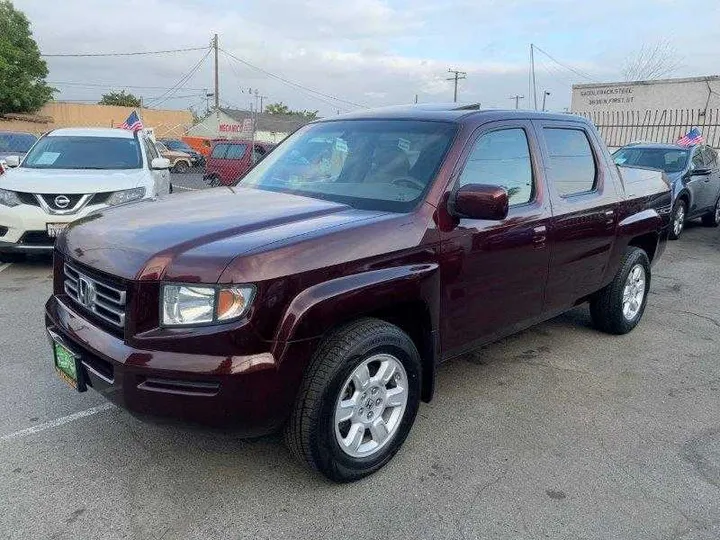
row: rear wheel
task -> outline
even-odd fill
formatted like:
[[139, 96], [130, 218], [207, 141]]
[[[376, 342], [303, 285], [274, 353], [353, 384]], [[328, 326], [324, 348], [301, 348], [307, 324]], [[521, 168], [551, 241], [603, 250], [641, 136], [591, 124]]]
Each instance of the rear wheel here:
[[650, 282], [651, 271], [650, 264], [647, 254], [642, 249], [630, 246], [622, 260], [620, 268], [612, 282], [596, 294], [590, 303], [590, 312], [594, 325], [602, 331], [614, 334], [624, 334], [630, 332], [639, 322], [645, 310]]
[[670, 239], [675, 240], [679, 238], [684, 228], [687, 215], [687, 204], [684, 199], [677, 199], [673, 212], [670, 234]]
[[294, 409], [285, 431], [286, 444], [295, 456], [334, 481], [345, 482], [358, 480], [380, 469], [397, 453], [411, 429], [419, 405], [421, 368], [419, 354], [411, 339], [398, 327], [377, 319], [362, 319], [338, 329], [323, 342], [312, 361], [303, 381]]
[[702, 221], [703, 225], [711, 227], [717, 227], [720, 223], [720, 198], [717, 199], [714, 210], [707, 214], [703, 216]]

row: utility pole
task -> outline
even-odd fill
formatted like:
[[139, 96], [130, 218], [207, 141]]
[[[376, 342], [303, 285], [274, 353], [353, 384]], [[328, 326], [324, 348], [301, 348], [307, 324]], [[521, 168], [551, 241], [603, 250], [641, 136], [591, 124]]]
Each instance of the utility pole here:
[[218, 52], [219, 48], [218, 39], [218, 35], [214, 34], [212, 45], [214, 50], [214, 95], [215, 109], [218, 110], [219, 108], [219, 71]]
[[534, 44], [531, 43], [530, 47], [531, 67], [532, 92], [534, 106], [534, 110], [537, 110], [537, 94], [535, 73], [534, 52]]
[[518, 109], [519, 107], [519, 101], [520, 99], [524, 99], [524, 96], [520, 95], [516, 95], [509, 98], [510, 100], [514, 99], [515, 101], [515, 109]]
[[415, 94], [415, 96], [414, 103], [417, 104], [418, 102], [418, 94]]
[[544, 91], [543, 94], [542, 109], [543, 113], [546, 109], [546, 100], [547, 96], [549, 96], [552, 94], [548, 91]]
[[457, 98], [458, 82], [460, 80], [466, 79], [466, 74], [468, 73], [456, 70], [448, 69], [448, 72], [453, 74], [453, 77], [446, 79], [447, 80], [454, 81], [454, 102], [457, 102]]

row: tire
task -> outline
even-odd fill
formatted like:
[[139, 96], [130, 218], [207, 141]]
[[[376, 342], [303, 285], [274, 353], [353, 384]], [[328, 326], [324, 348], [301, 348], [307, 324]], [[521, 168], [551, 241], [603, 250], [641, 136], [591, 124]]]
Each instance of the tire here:
[[707, 214], [702, 217], [702, 222], [704, 226], [711, 227], [718, 227], [720, 224], [720, 198], [717, 199], [714, 210]]
[[682, 233], [687, 217], [687, 204], [684, 199], [678, 199], [673, 210], [669, 238], [672, 240], [677, 240]]
[[[399, 328], [381, 320], [364, 318], [339, 328], [326, 337], [316, 352], [304, 376], [292, 414], [285, 428], [285, 442], [294, 456], [333, 481], [342, 482], [356, 481], [375, 472], [388, 463], [401, 447], [413, 424], [420, 403], [421, 363], [419, 354], [411, 339]], [[362, 380], [362, 366], [367, 366], [369, 378], [364, 386], [356, 386], [355, 380]], [[335, 421], [345, 410], [353, 416], [344, 421]], [[393, 401], [401, 402], [403, 393], [406, 400], [404, 405], [385, 406]], [[341, 440], [360, 442], [341, 447]], [[384, 375], [389, 376], [389, 383], [377, 383]], [[352, 407], [340, 408], [341, 402], [352, 403]], [[385, 433], [386, 439], [376, 438], [377, 433]], [[378, 429], [387, 425], [387, 430]]]
[[187, 172], [189, 168], [189, 165], [184, 161], [177, 161], [172, 170], [172, 172], [179, 174], [183, 174]]
[[[612, 334], [620, 335], [628, 333], [636, 327], [643, 315], [646, 306], [651, 276], [650, 260], [644, 250], [630, 245], [622, 259], [620, 267], [612, 282], [600, 291], [590, 301], [590, 311], [593, 323], [597, 329]], [[636, 279], [640, 273], [642, 277], [642, 284]]]
[[15, 263], [24, 261], [26, 258], [26, 254], [22, 253], [0, 253], [0, 263]]
[[174, 189], [172, 183], [169, 184], [169, 189], [168, 194], [172, 194]]

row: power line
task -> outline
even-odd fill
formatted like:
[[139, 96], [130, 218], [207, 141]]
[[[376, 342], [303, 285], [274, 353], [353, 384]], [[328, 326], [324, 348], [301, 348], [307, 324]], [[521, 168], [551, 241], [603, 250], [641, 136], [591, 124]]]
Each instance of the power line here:
[[542, 53], [555, 63], [576, 74], [584, 78], [594, 82], [599, 82], [598, 80], [583, 72], [579, 70], [561, 62], [556, 59], [548, 53], [536, 45], [533, 45], [534, 49], [535, 49]]
[[101, 53], [78, 53], [56, 54], [41, 54], [41, 56], [46, 58], [71, 57], [116, 57], [129, 56], [152, 55], [167, 54], [174, 53], [195, 51], [208, 49], [208, 45], [207, 46], [199, 47], [176, 49], [153, 51], [127, 52]]
[[254, 65], [234, 55], [223, 49], [220, 49], [223, 53], [237, 61], [247, 66], [272, 78], [294, 87], [305, 90], [313, 94], [327, 98], [337, 102], [345, 103], [356, 107], [367, 108], [365, 105], [360, 104], [318, 91], [300, 84], [287, 79], [283, 77], [270, 72], [264, 69]]
[[178, 90], [191, 79], [194, 74], [198, 71], [205, 59], [209, 56], [211, 49], [207, 48], [205, 53], [195, 65], [185, 74], [178, 80], [178, 82], [160, 96], [153, 100], [153, 106], [157, 106], [167, 100]]
[[[97, 84], [66, 81], [46, 81], [51, 85], [70, 86], [82, 88], [95, 88], [108, 89], [121, 88], [144, 89], [167, 90], [171, 89], [173, 87], [163, 86], [150, 86], [130, 85], [122, 83], [113, 84], [111, 83]], [[185, 90], [200, 91], [206, 90], [203, 88], [196, 88], [184, 87]]]

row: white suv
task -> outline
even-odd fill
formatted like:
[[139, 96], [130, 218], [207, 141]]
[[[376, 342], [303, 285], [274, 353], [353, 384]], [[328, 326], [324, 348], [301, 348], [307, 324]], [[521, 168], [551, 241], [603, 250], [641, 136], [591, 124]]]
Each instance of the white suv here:
[[67, 128], [54, 130], [40, 138], [19, 164], [18, 157], [6, 157], [9, 168], [0, 178], [0, 262], [15, 259], [29, 252], [52, 252], [55, 237], [71, 222], [99, 209], [167, 194], [171, 191], [168, 160], [159, 156], [155, 146], [146, 133], [104, 128]]

